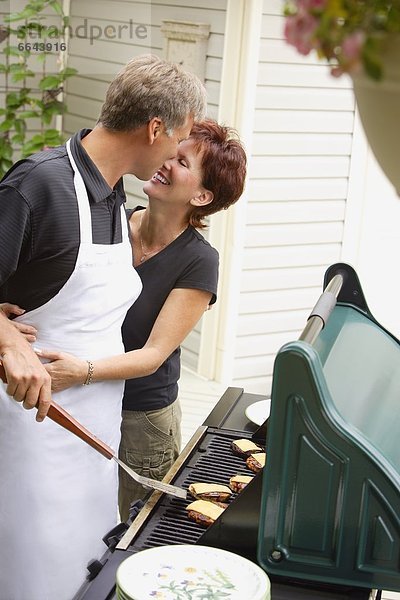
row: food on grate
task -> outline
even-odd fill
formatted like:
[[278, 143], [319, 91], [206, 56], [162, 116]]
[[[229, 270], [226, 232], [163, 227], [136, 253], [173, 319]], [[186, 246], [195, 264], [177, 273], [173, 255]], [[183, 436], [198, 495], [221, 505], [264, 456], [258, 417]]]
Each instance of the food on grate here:
[[200, 525], [207, 527], [213, 524], [216, 519], [223, 513], [224, 507], [218, 505], [212, 502], [207, 501], [203, 500], [196, 500], [186, 507], [186, 509], [188, 512], [188, 517], [195, 522]]
[[232, 493], [229, 487], [220, 484], [200, 483], [193, 483], [188, 488], [191, 495], [195, 498], [201, 500], [208, 500], [212, 502], [226, 502], [230, 498]]
[[230, 478], [229, 485], [233, 492], [238, 493], [244, 489], [247, 485], [253, 478], [253, 476], [237, 475]]
[[266, 454], [264, 453], [254, 453], [256, 454], [252, 454], [247, 458], [246, 463], [249, 468], [253, 471], [257, 473], [258, 472], [265, 466]]
[[264, 451], [264, 448], [256, 444], [252, 441], [247, 439], [239, 439], [231, 442], [231, 447], [233, 452], [238, 455], [242, 457], [247, 457], [251, 454]]

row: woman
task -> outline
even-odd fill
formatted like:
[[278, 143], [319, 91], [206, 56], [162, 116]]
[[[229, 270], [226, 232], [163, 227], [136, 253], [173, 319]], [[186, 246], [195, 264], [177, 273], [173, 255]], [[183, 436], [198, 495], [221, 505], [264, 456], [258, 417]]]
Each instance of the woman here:
[[[52, 378], [52, 389], [58, 391], [74, 385], [114, 379], [125, 379], [121, 433], [120, 458], [140, 474], [162, 479], [180, 452], [180, 407], [177, 399], [180, 370], [180, 344], [195, 325], [209, 305], [216, 301], [218, 270], [218, 254], [197, 230], [205, 227], [204, 219], [236, 202], [242, 193], [246, 174], [246, 155], [239, 141], [233, 137], [233, 131], [209, 120], [194, 125], [190, 137], [179, 145], [177, 157], [165, 162], [162, 167], [143, 188], [149, 199], [147, 209], [139, 206], [128, 213], [134, 264], [143, 283], [143, 291], [128, 313], [123, 326], [123, 336], [126, 353], [92, 362], [88, 356], [86, 361], [61, 352], [41, 351], [41, 356], [54, 362], [45, 365]], [[121, 518], [127, 520], [131, 502], [146, 495], [146, 491], [123, 472], [120, 472], [119, 503]]]

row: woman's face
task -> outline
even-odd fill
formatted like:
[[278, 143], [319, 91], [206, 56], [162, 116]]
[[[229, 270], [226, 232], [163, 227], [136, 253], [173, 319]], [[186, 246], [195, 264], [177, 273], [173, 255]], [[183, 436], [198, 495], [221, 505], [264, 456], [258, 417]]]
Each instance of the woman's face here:
[[153, 175], [152, 179], [145, 183], [143, 190], [150, 198], [155, 198], [167, 201], [169, 199], [175, 203], [189, 203], [191, 199], [201, 194], [204, 189], [202, 185], [202, 167], [201, 165], [202, 153], [195, 150], [193, 141], [190, 138], [181, 142], [178, 147], [177, 156], [164, 162], [161, 168]]

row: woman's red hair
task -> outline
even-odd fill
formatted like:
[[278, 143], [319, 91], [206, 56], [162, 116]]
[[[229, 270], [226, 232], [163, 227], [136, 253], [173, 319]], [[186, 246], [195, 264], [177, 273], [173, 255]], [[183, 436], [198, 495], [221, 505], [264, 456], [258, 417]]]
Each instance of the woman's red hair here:
[[203, 176], [202, 181], [203, 187], [212, 192], [214, 197], [210, 204], [200, 207], [196, 207], [190, 215], [190, 224], [196, 228], [203, 228], [207, 225], [203, 222], [204, 218], [223, 209], [226, 209], [238, 200], [243, 191], [246, 175], [246, 169], [247, 161], [244, 149], [235, 130], [225, 126], [219, 125], [216, 121], [208, 119], [203, 121], [194, 123], [190, 135], [190, 139], [194, 140], [195, 148], [203, 155], [201, 160]]

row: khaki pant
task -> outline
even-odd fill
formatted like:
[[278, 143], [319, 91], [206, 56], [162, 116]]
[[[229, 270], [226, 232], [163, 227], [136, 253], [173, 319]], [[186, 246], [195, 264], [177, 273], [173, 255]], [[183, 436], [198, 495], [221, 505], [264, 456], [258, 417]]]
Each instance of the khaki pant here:
[[[181, 407], [178, 399], [172, 404], [159, 410], [147, 411], [122, 411], [121, 440], [119, 451], [119, 458], [139, 474], [156, 479], [161, 480], [170, 468], [180, 453], [181, 437]], [[122, 521], [126, 521], [129, 516], [129, 507], [134, 500], [144, 499], [148, 496], [149, 491], [136, 482], [123, 470], [119, 468], [119, 491], [118, 496], [120, 516]]]

